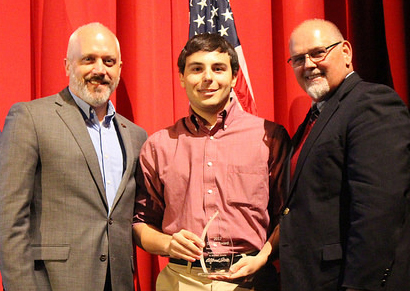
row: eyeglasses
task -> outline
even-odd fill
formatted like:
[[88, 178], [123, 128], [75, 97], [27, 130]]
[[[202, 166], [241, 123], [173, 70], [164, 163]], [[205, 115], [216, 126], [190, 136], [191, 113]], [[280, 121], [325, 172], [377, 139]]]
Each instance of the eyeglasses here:
[[288, 59], [287, 62], [294, 68], [301, 66], [305, 63], [306, 57], [307, 55], [312, 62], [317, 63], [321, 61], [326, 57], [333, 47], [337, 46], [339, 44], [343, 41], [339, 41], [326, 47], [321, 47], [315, 48], [306, 53], [293, 56]]

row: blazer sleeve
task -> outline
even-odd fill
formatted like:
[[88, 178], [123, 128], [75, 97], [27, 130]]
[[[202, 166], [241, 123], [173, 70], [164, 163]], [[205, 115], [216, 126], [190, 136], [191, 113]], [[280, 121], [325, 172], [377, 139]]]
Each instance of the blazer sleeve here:
[[18, 103], [11, 108], [6, 118], [4, 130], [0, 142], [0, 235], [0, 270], [6, 290], [35, 290], [34, 261], [31, 254], [29, 228], [30, 224], [30, 207], [35, 187], [40, 187], [37, 181], [42, 177], [36, 177], [36, 169], [41, 166], [38, 163], [39, 157], [35, 127], [26, 103]]
[[347, 127], [347, 151], [346, 155], [347, 172], [342, 174], [346, 177], [347, 194], [349, 192], [349, 223], [347, 235], [346, 256], [346, 263], [343, 286], [350, 287], [363, 288], [367, 290], [379, 290], [382, 279], [387, 270], [394, 268], [395, 253], [401, 237], [409, 200], [408, 194], [410, 182], [410, 120], [408, 111], [397, 94], [386, 86], [370, 84], [365, 83], [355, 94], [355, 108]]

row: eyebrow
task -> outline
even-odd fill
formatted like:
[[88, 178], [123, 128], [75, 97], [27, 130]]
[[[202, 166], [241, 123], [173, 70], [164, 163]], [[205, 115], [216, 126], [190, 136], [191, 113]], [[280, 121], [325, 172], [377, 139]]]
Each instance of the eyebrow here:
[[295, 56], [302, 55], [307, 53], [313, 50], [320, 49], [318, 48], [323, 48], [326, 46], [316, 46], [312, 48], [307, 50], [308, 51], [298, 53], [293, 56]]
[[82, 53], [81, 58], [90, 57], [101, 57], [103, 59], [109, 58], [113, 59], [117, 59], [118, 58], [114, 55], [110, 54], [105, 55], [101, 55], [93, 53], [85, 53], [87, 54], [83, 54]]
[[[198, 62], [193, 62], [188, 64], [187, 63], [187, 67], [196, 66], [204, 66], [204, 63]], [[227, 64], [222, 62], [217, 62], [219, 63], [212, 63], [212, 66], [228, 66]]]

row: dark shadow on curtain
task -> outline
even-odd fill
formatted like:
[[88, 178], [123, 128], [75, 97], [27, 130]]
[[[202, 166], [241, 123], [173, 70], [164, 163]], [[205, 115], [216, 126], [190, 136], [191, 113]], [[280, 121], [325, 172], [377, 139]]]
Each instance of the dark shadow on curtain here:
[[349, 0], [349, 9], [348, 14], [352, 17], [349, 17], [349, 29], [348, 34], [353, 47], [353, 60], [354, 68], [365, 81], [380, 83], [393, 87], [392, 77], [390, 69], [385, 33], [383, 4], [381, 0], [367, 0], [359, 1]]
[[383, 4], [382, 0], [366, 0], [358, 1], [354, 0], [338, 1], [325, 1], [325, 17], [337, 25], [346, 39], [352, 44], [353, 50], [353, 63], [355, 71], [366, 81], [380, 83], [393, 87], [393, 85], [388, 56], [386, 40], [384, 23]]
[[116, 105], [116, 111], [130, 120], [135, 122], [129, 95], [125, 84], [124, 83], [123, 79], [121, 79], [118, 86], [116, 90], [117, 94]]
[[[406, 68], [407, 76], [407, 91], [410, 95], [410, 42], [410, 1], [406, 0], [403, 0], [403, 9], [405, 33], [405, 42], [404, 46], [407, 48], [406, 51], [406, 60], [403, 60], [403, 64], [405, 64], [407, 69]], [[410, 97], [410, 96], [407, 96], [408, 100], [410, 101]], [[409, 109], [410, 107], [410, 103], [409, 101]]]

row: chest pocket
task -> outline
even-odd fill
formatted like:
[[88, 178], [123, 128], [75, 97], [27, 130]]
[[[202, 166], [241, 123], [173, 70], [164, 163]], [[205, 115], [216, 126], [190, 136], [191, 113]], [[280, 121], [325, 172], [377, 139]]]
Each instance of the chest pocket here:
[[227, 198], [228, 204], [235, 206], [243, 206], [251, 208], [257, 208], [266, 209], [269, 200], [268, 179], [267, 167], [260, 166], [256, 167], [244, 166], [228, 165], [227, 172], [228, 170], [227, 177], [228, 189]]

